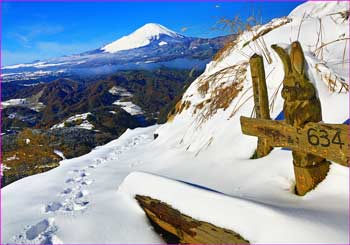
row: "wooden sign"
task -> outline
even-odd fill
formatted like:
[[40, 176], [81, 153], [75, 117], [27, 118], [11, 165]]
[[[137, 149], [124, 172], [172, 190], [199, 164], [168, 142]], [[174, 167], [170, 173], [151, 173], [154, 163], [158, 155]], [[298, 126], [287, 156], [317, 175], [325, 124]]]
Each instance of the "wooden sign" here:
[[312, 122], [308, 123], [302, 128], [297, 128], [289, 125], [282, 121], [278, 121], [259, 119], [255, 119], [242, 116], [240, 119], [243, 133], [247, 135], [262, 137], [266, 138], [270, 146], [277, 147], [284, 147], [299, 151], [316, 155], [348, 167], [350, 166], [350, 153], [349, 130], [349, 125], [339, 124], [313, 123]]
[[255, 109], [257, 117], [254, 119], [245, 117], [241, 117], [241, 127], [244, 134], [250, 135], [258, 137], [258, 145], [254, 157], [258, 158], [266, 155], [271, 151], [272, 147], [287, 147], [292, 149], [294, 171], [296, 182], [296, 194], [303, 195], [317, 186], [327, 175], [330, 163], [327, 159], [345, 166], [349, 166], [349, 126], [340, 124], [333, 124], [319, 123], [322, 119], [321, 103], [318, 98], [316, 89], [306, 76], [305, 69], [305, 59], [301, 46], [299, 42], [293, 42], [290, 55], [282, 48], [276, 45], [272, 45], [272, 49], [276, 52], [282, 61], [285, 75], [283, 81], [282, 97], [285, 99], [283, 108], [285, 117], [285, 121], [277, 121], [269, 120], [268, 107], [268, 97], [266, 87], [265, 75], [263, 67], [262, 57], [255, 54], [250, 61], [253, 86]]

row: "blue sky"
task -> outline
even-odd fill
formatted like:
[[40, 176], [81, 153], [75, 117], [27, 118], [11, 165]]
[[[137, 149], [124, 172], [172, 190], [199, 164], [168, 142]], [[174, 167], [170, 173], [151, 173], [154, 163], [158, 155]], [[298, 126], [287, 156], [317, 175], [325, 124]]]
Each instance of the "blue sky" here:
[[77, 53], [97, 48], [132, 32], [143, 25], [150, 22], [161, 24], [184, 35], [199, 37], [211, 37], [228, 34], [228, 31], [213, 29], [219, 18], [231, 18], [237, 15], [244, 19], [253, 14], [260, 12], [264, 23], [273, 18], [286, 15], [301, 2], [168, 2], [62, 2], [2, 2], [2, 65], [23, 63]]

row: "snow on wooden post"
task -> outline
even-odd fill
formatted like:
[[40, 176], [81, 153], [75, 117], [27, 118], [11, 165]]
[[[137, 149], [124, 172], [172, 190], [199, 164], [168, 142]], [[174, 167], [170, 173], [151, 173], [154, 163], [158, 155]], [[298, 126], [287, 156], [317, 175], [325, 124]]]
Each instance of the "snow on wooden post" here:
[[292, 149], [294, 170], [296, 183], [296, 193], [299, 195], [304, 195], [309, 191], [315, 188], [326, 176], [329, 170], [329, 163], [326, 159], [332, 160], [345, 166], [349, 166], [349, 152], [350, 146], [348, 134], [349, 130], [348, 125], [318, 123], [322, 120], [321, 105], [317, 95], [316, 89], [306, 76], [304, 68], [305, 66], [305, 60], [301, 45], [297, 42], [293, 42], [291, 53], [289, 56], [284, 49], [276, 45], [271, 45], [281, 59], [283, 64], [285, 75], [283, 82], [282, 96], [285, 100], [283, 109], [285, 117], [285, 122], [280, 122], [263, 119], [256, 119], [241, 117], [241, 127], [244, 134], [267, 138], [270, 146], [279, 147], [287, 147]]
[[[268, 96], [266, 82], [265, 77], [265, 73], [263, 59], [260, 55], [254, 54], [250, 59], [250, 67], [253, 86], [254, 98], [254, 102], [255, 108], [256, 118], [261, 119], [270, 119]], [[267, 138], [259, 137], [257, 145], [256, 153], [254, 157], [257, 158], [263, 157], [269, 154], [273, 148], [268, 144]]]
[[[189, 216], [184, 214], [165, 203], [147, 196], [137, 195], [135, 197], [139, 204], [158, 231], [162, 234], [164, 239], [169, 243], [199, 244], [249, 244], [249, 241], [245, 239], [236, 232], [216, 226], [207, 222], [197, 220]], [[168, 240], [169, 234], [176, 237], [176, 241], [173, 237], [171, 242]]]

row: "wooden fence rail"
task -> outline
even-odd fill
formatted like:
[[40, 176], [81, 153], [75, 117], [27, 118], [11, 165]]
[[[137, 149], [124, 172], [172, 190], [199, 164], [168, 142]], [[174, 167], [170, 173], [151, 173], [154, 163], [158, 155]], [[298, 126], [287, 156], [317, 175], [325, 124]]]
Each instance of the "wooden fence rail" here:
[[183, 214], [169, 205], [156, 199], [146, 196], [136, 195], [136, 199], [141, 207], [145, 212], [148, 218], [155, 223], [161, 228], [177, 237], [180, 243], [193, 244], [249, 244], [249, 241], [245, 239], [237, 233], [227, 229], [221, 228], [207, 222], [200, 221]]

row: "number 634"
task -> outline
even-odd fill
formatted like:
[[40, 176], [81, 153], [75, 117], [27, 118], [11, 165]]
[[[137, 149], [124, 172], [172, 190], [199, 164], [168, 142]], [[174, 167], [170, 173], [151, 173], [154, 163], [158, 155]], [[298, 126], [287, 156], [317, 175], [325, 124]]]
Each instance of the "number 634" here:
[[308, 142], [312, 145], [316, 146], [319, 145], [323, 147], [327, 147], [331, 145], [329, 144], [335, 144], [339, 145], [340, 149], [342, 149], [342, 145], [344, 145], [345, 144], [341, 141], [340, 132], [341, 131], [337, 131], [330, 141], [329, 135], [330, 136], [326, 130], [322, 129], [318, 130], [313, 128], [309, 128], [307, 132]]

